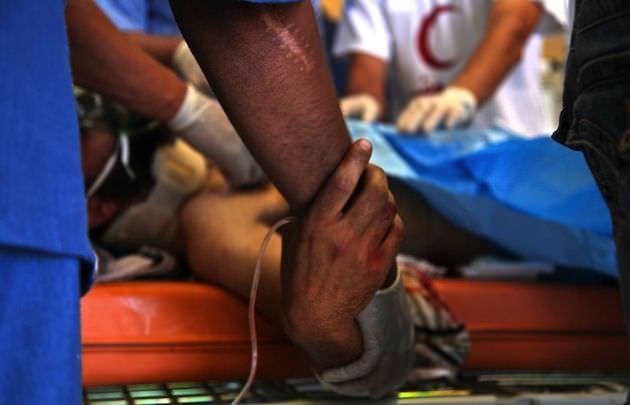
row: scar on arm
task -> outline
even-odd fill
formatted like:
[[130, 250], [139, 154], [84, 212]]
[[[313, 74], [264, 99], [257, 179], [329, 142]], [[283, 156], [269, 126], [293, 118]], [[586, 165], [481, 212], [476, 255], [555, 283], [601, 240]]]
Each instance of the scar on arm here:
[[269, 12], [265, 11], [263, 14], [263, 21], [268, 32], [271, 32], [275, 41], [279, 44], [280, 48], [285, 51], [288, 58], [294, 63], [299, 66], [299, 70], [305, 72], [310, 72], [315, 68], [312, 56], [312, 47], [309, 43], [304, 33], [294, 23], [286, 24], [282, 23]]

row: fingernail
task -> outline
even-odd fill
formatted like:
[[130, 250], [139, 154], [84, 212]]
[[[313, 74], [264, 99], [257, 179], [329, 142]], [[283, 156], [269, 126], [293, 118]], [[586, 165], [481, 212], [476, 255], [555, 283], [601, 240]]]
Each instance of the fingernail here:
[[357, 142], [357, 146], [362, 150], [367, 153], [371, 152], [372, 148], [372, 146], [370, 142], [366, 139], [359, 139]]

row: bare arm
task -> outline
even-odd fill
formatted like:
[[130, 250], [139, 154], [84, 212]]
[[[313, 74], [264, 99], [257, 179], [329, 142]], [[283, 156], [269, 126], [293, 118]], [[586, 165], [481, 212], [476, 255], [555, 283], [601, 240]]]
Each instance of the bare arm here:
[[541, 14], [541, 6], [529, 0], [501, 0], [495, 2], [492, 8], [485, 36], [460, 75], [451, 84], [452, 86], [463, 87], [470, 90], [477, 98], [478, 104], [482, 104], [489, 99], [511, 70], [519, 61], [530, 34], [533, 32]]
[[[211, 85], [237, 130], [272, 181], [286, 198], [294, 211], [302, 212], [337, 166], [350, 146], [350, 139], [339, 109], [320, 45], [314, 17], [310, 3], [306, 1], [279, 5], [267, 5], [221, 0], [185, 0], [171, 3], [182, 32], [195, 54]], [[334, 336], [327, 336], [325, 341], [320, 342], [318, 354], [310, 357], [320, 368], [325, 368], [346, 364], [360, 357], [363, 349], [361, 334], [355, 322], [340, 316], [339, 320], [329, 319], [337, 325]], [[324, 277], [326, 269], [321, 268], [319, 277]]]
[[349, 145], [349, 137], [338, 107], [332, 85], [320, 46], [313, 13], [309, 2], [272, 5], [264, 5], [222, 0], [172, 1], [173, 10], [184, 35], [227, 113], [239, 133], [272, 181], [287, 199], [294, 210], [300, 211], [310, 202], [322, 183], [338, 164]]
[[379, 103], [381, 114], [385, 112], [387, 105], [385, 92], [385, 88], [387, 71], [387, 65], [385, 61], [376, 57], [362, 53], [354, 53], [350, 55], [348, 71], [347, 95], [360, 94], [368, 94], [375, 98]]
[[169, 67], [171, 66], [174, 52], [176, 48], [183, 39], [179, 36], [172, 36], [152, 35], [141, 32], [133, 32], [131, 31], [124, 34], [146, 52], [161, 63]]
[[167, 121], [175, 115], [183, 100], [187, 88], [185, 83], [179, 80], [175, 74], [148, 55], [139, 47], [131, 45], [125, 35], [119, 32], [91, 0], [69, 0], [66, 10], [66, 15], [74, 79], [77, 84], [105, 95], [146, 116], [158, 120]]

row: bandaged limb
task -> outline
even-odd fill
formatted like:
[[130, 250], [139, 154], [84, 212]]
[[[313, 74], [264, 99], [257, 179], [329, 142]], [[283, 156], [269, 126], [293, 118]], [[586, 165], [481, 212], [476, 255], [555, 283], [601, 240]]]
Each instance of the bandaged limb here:
[[[261, 241], [269, 228], [269, 221], [275, 222], [267, 213], [275, 211], [275, 219], [286, 215], [286, 206], [279, 200], [275, 191], [266, 190], [225, 195], [213, 193], [205, 193], [195, 197], [186, 204], [182, 214], [188, 261], [195, 276], [226, 288], [244, 299], [248, 297], [252, 271]], [[365, 350], [361, 358], [368, 365], [361, 367], [365, 374], [355, 373], [356, 378], [349, 378], [341, 382], [337, 379], [327, 387], [345, 394], [361, 394], [382, 395], [403, 382], [413, 359], [413, 343], [408, 342], [410, 330], [409, 308], [404, 297], [401, 282], [399, 278], [392, 286], [377, 293], [372, 302], [359, 316]], [[257, 311], [280, 323], [281, 312], [280, 265], [281, 243], [279, 235], [275, 235], [264, 258]]]
[[399, 256], [398, 261], [399, 267], [398, 276], [394, 284], [386, 290], [379, 291], [368, 307], [359, 315], [358, 320], [362, 333], [364, 344], [364, 354], [359, 360], [350, 365], [316, 374], [322, 384], [331, 389], [349, 396], [366, 395], [376, 398], [392, 392], [406, 380], [414, 382], [441, 379], [452, 379], [456, 377], [460, 367], [470, 352], [470, 338], [465, 326], [453, 313], [435, 288], [426, 268], [423, 268], [422, 263], [409, 257]]
[[170, 120], [169, 125], [171, 129], [218, 166], [232, 186], [236, 187], [256, 185], [265, 181], [265, 176], [261, 168], [253, 158], [239, 137], [227, 116], [218, 102], [203, 95], [193, 86], [189, 84], [185, 98], [177, 114]]
[[[393, 379], [403, 380], [402, 369], [396, 368], [394, 357], [378, 358], [380, 352], [371, 349], [381, 340], [386, 349], [391, 342], [395, 351], [399, 342], [405, 342], [396, 326], [400, 324], [395, 319], [409, 311], [413, 323], [419, 332], [415, 337], [415, 353], [410, 353], [408, 359], [414, 363], [408, 377], [411, 381], [453, 377], [469, 350], [469, 339], [465, 327], [451, 313], [447, 305], [432, 286], [430, 271], [424, 270], [412, 258], [399, 256], [397, 261], [405, 292], [407, 302], [393, 301], [394, 292], [400, 293], [399, 280], [386, 290], [378, 293], [368, 308], [360, 314], [361, 337], [365, 342], [365, 350], [358, 363], [364, 371], [377, 364], [373, 375], [356, 373], [357, 377], [323, 382], [329, 388], [345, 393], [378, 395], [396, 384]], [[287, 207], [274, 189], [226, 194], [218, 193], [204, 193], [194, 197], [185, 206], [182, 213], [182, 222], [187, 248], [187, 258], [195, 275], [229, 290], [245, 300], [248, 294], [251, 275], [261, 241], [272, 223], [288, 214]], [[392, 186], [406, 223], [406, 232], [410, 237], [409, 247], [421, 243], [423, 256], [440, 257], [455, 256], [465, 243], [472, 243], [470, 238], [458, 236], [457, 230], [451, 229], [441, 235], [440, 230], [450, 226], [422, 198], [394, 182]], [[257, 311], [279, 322], [281, 315], [280, 262], [281, 241], [279, 235], [275, 235], [265, 255]], [[391, 381], [379, 380], [378, 373], [384, 371], [399, 370], [402, 374], [386, 375]], [[376, 331], [393, 334], [375, 338], [366, 325], [376, 325]], [[369, 323], [369, 314], [385, 315], [380, 326], [375, 322]], [[402, 352], [393, 352], [400, 355], [399, 361], [403, 361]], [[372, 393], [367, 387], [375, 387]], [[352, 371], [342, 366], [341, 370]], [[420, 204], [420, 215], [416, 210]]]
[[316, 373], [317, 378], [325, 387], [345, 395], [354, 396], [363, 396], [368, 395], [373, 398], [378, 398], [394, 391], [404, 383], [414, 362], [414, 331], [400, 271], [395, 281], [388, 289], [379, 291], [371, 302], [359, 315], [357, 319], [362, 333], [364, 348], [364, 352], [361, 358], [349, 365], [339, 368], [326, 370], [321, 373]]
[[107, 245], [130, 247], [136, 247], [147, 245], [169, 249], [174, 249], [178, 228], [178, 210], [185, 199], [200, 188], [206, 174], [206, 159], [183, 141], [179, 140], [174, 145], [161, 148], [156, 154], [153, 163], [153, 172], [156, 183], [146, 201], [131, 207], [123, 213], [111, 224], [102, 237], [101, 242]]

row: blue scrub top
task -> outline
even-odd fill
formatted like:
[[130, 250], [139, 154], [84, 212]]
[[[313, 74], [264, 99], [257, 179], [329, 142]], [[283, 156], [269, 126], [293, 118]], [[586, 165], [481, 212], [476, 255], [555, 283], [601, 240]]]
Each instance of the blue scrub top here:
[[180, 33], [170, 8], [169, 0], [96, 0], [96, 2], [102, 10], [119, 29], [123, 31], [136, 31], [154, 35], [180, 35]]
[[87, 220], [80, 160], [79, 136], [75, 104], [73, 94], [64, 14], [65, 0], [23, 0], [15, 2], [0, 1], [0, 47], [4, 55], [0, 60], [0, 245], [35, 249], [83, 258], [89, 261], [93, 259], [87, 235]]

